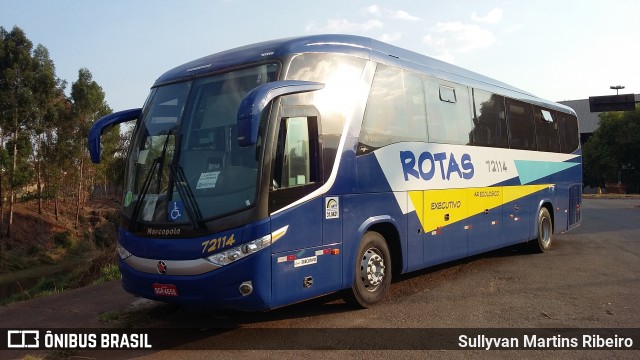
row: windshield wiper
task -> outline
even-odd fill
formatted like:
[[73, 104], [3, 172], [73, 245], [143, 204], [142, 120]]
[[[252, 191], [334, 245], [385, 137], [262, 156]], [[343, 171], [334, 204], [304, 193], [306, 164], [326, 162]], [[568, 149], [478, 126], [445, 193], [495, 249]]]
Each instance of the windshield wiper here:
[[160, 165], [158, 177], [157, 182], [157, 191], [159, 195], [159, 192], [160, 194], [163, 171], [163, 166], [165, 162], [166, 154], [168, 146], [170, 136], [173, 134], [173, 128], [168, 131], [168, 132], [166, 136], [161, 154], [158, 159], [159, 159]]
[[143, 187], [133, 211], [132, 218], [129, 230], [133, 232], [139, 221], [138, 217], [148, 191], [151, 185], [153, 178], [153, 174], [156, 173], [156, 168], [158, 168], [157, 185], [157, 193], [160, 194], [160, 190], [162, 177], [162, 168], [165, 160], [169, 139], [169, 138], [173, 133], [173, 129], [170, 129], [167, 133], [160, 156], [154, 159], [148, 172], [144, 182]]
[[145, 179], [142, 190], [139, 196], [135, 206], [132, 214], [131, 221], [129, 229], [131, 232], [135, 231], [135, 227], [138, 223], [138, 219], [141, 208], [152, 181], [152, 175], [155, 173], [156, 169], [160, 164], [160, 158], [153, 159], [153, 161]]
[[179, 164], [171, 164], [169, 167], [171, 174], [180, 196], [184, 201], [187, 214], [195, 230], [202, 228], [202, 214], [195, 198], [195, 196], [190, 186], [187, 181], [186, 177], [182, 168]]

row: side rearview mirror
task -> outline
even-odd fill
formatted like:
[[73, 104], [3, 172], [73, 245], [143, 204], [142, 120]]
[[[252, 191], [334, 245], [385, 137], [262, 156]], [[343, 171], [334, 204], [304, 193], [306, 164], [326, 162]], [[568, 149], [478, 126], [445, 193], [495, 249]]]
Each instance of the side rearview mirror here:
[[94, 123], [89, 132], [88, 145], [91, 159], [93, 163], [100, 163], [100, 136], [116, 125], [125, 122], [138, 119], [141, 115], [142, 109], [138, 108], [137, 109], [133, 109], [116, 112], [101, 118]]
[[250, 146], [256, 144], [257, 140], [260, 120], [263, 111], [274, 98], [284, 95], [315, 91], [324, 88], [325, 84], [316, 82], [291, 80], [271, 82], [259, 86], [250, 91], [243, 99], [239, 106], [237, 114], [237, 123], [238, 145], [242, 147]]

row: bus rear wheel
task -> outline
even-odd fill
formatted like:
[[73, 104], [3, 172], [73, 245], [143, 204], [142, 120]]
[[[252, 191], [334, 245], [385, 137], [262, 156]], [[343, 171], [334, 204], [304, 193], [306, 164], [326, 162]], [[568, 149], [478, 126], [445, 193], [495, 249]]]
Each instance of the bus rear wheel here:
[[362, 308], [368, 308], [382, 301], [386, 295], [390, 287], [391, 279], [391, 256], [385, 238], [380, 234], [374, 231], [370, 231], [365, 233], [360, 242], [358, 250], [358, 257], [356, 258], [354, 278], [352, 286], [347, 292], [345, 296], [345, 300], [352, 305]]
[[552, 219], [549, 212], [547, 208], [543, 207], [539, 210], [537, 226], [538, 226], [537, 230], [538, 235], [536, 240], [532, 241], [532, 249], [537, 252], [542, 253], [547, 252], [551, 248], [553, 235], [553, 224]]

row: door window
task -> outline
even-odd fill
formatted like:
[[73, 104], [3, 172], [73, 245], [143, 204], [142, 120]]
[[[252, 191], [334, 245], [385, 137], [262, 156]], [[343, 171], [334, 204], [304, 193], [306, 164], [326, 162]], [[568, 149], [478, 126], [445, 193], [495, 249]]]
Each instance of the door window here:
[[321, 157], [321, 143], [319, 135], [317, 116], [293, 116], [289, 117], [281, 117], [279, 121], [276, 150], [273, 160], [273, 168], [270, 198], [270, 210], [274, 211], [294, 202], [315, 190], [322, 184]]

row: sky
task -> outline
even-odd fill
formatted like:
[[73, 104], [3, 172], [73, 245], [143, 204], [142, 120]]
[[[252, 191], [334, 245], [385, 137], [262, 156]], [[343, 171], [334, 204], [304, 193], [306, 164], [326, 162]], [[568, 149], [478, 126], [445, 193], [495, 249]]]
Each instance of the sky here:
[[8, 30], [18, 25], [35, 45], [42, 44], [49, 50], [58, 77], [68, 82], [67, 93], [82, 67], [89, 69], [106, 94], [106, 101], [114, 111], [141, 107], [154, 81], [163, 73], [186, 62], [224, 50], [266, 40], [320, 33], [342, 33], [366, 36], [449, 62], [504, 82], [552, 101], [584, 99], [593, 96], [616, 94], [609, 86], [620, 85], [627, 87], [619, 93], [640, 93], [640, 29], [638, 25], [640, 1], [634, 0], [541, 0], [531, 1], [515, 0], [395, 1], [333, 0], [312, 1], [302, 0], [94, 0], [0, 0], [0, 25]]

